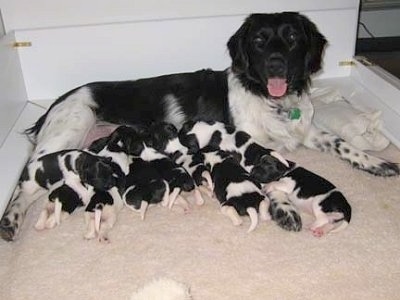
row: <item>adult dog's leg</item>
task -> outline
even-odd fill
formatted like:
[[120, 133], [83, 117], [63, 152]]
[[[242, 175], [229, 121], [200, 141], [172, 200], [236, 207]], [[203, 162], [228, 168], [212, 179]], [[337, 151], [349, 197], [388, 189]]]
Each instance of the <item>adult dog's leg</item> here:
[[[37, 136], [35, 149], [28, 164], [32, 162], [41, 155], [66, 149], [79, 148], [82, 144], [88, 132], [94, 125], [96, 120], [95, 115], [92, 109], [95, 105], [87, 88], [81, 88], [71, 94], [62, 101], [50, 109], [49, 113], [45, 117], [44, 122]], [[17, 187], [0, 222], [0, 236], [4, 239], [8, 241], [14, 240], [20, 229], [24, 219], [28, 207], [37, 199], [33, 197], [22, 188]], [[21, 177], [20, 181], [24, 180]]]
[[400, 170], [398, 164], [393, 163], [377, 157], [368, 154], [354, 147], [350, 144], [335, 135], [318, 129], [312, 126], [304, 142], [304, 145], [312, 149], [316, 149], [324, 152], [328, 152], [341, 159], [349, 162], [354, 167], [377, 176], [395, 176], [400, 174]]

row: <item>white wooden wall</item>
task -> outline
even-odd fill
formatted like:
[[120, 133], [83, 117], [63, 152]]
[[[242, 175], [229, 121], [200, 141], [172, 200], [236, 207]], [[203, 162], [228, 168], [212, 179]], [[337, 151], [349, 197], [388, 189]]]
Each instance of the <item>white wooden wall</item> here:
[[360, 0], [250, 0], [83, 0], [71, 0], [65, 1], [43, 0], [0, 0], [0, 8], [3, 12], [4, 23], [7, 31], [25, 29], [57, 27], [97, 24], [127, 22], [145, 20], [156, 20], [214, 16], [244, 15], [255, 12], [302, 11], [311, 11], [345, 9], [352, 9], [358, 6]]
[[[307, 15], [316, 23], [329, 41], [325, 57], [324, 73], [319, 74], [321, 78], [347, 76], [351, 73], [348, 68], [339, 66], [339, 62], [351, 59], [354, 54], [359, 0], [335, 0], [329, 1], [307, 0], [292, 0], [270, 1], [261, 0], [241, 1], [214, 1], [210, 0], [196, 1], [181, 0], [161, 1], [111, 1], [100, 0], [80, 1], [75, 0], [62, 2], [58, 1], [43, 0], [32, 2], [25, 0], [15, 0], [1, 5], [6, 31], [15, 30], [17, 41], [28, 41], [32, 43], [31, 47], [18, 49], [27, 92], [29, 100], [53, 99], [72, 88], [91, 81], [133, 79], [177, 72], [188, 72], [203, 68], [225, 69], [230, 63], [226, 47], [226, 43], [231, 35], [237, 30], [247, 15], [253, 12], [300, 11]], [[29, 9], [21, 9], [19, 5], [29, 5]]]

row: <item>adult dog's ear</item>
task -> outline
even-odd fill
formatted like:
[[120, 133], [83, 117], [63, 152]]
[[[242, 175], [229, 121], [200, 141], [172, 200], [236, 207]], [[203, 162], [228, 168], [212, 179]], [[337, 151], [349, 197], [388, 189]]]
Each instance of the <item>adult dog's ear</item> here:
[[249, 64], [249, 60], [248, 55], [245, 50], [245, 46], [246, 38], [250, 25], [252, 16], [250, 15], [245, 21], [242, 25], [237, 31], [229, 40], [227, 44], [232, 61], [232, 70], [237, 73], [245, 73], [248, 68]]
[[327, 42], [326, 38], [320, 33], [316, 25], [306, 17], [299, 14], [298, 17], [305, 33], [308, 44], [308, 49], [305, 61], [306, 65], [306, 70], [311, 74], [316, 72], [321, 69], [322, 59], [322, 53]]

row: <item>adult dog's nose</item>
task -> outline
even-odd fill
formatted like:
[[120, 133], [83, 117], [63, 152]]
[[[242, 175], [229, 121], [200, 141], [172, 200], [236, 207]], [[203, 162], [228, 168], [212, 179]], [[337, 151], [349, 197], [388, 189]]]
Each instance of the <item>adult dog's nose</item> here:
[[270, 77], [284, 77], [286, 72], [286, 65], [285, 61], [280, 54], [272, 54], [269, 58], [267, 62], [267, 66], [266, 66]]

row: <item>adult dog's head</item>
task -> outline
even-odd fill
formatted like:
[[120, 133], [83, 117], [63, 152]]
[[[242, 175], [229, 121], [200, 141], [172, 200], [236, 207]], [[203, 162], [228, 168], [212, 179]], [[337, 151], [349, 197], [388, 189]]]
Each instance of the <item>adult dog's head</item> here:
[[298, 13], [292, 12], [285, 12], [272, 14], [253, 14], [248, 17], [240, 28], [230, 39], [228, 43], [229, 52], [232, 59], [232, 70], [239, 78], [242, 84], [253, 92], [272, 98], [277, 98], [294, 93], [301, 94], [307, 87], [311, 74], [317, 72], [321, 67], [322, 52], [326, 43], [326, 39], [318, 30], [315, 24], [306, 17]]

